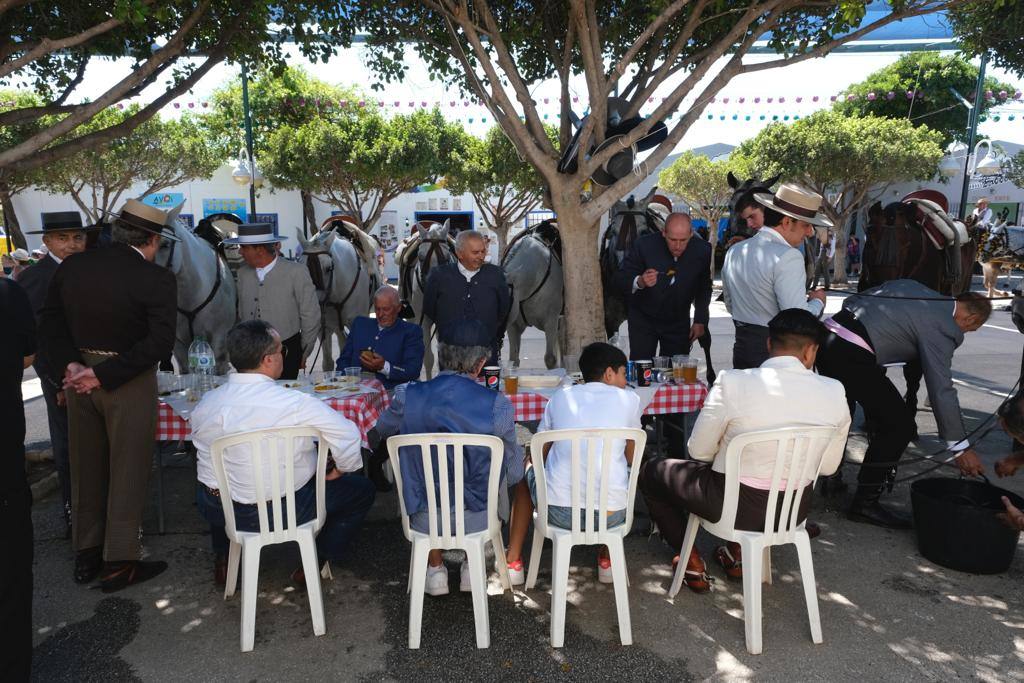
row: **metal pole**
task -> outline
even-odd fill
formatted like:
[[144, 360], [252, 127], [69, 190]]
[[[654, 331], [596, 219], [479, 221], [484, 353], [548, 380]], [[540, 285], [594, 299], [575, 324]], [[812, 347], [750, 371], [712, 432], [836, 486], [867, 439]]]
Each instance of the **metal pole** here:
[[250, 171], [252, 178], [249, 185], [250, 203], [250, 208], [249, 213], [252, 214], [256, 212], [255, 174], [256, 170], [253, 148], [253, 138], [251, 114], [249, 101], [248, 88], [248, 78], [246, 65], [242, 62], [241, 69], [242, 99], [245, 133], [246, 146], [251, 166]]
[[975, 143], [976, 133], [984, 96], [984, 81], [988, 55], [985, 51], [981, 56], [974, 100], [969, 119], [969, 133], [968, 137], [961, 197], [958, 213], [958, 218], [961, 222], [965, 219], [970, 180], [969, 170], [971, 157]]

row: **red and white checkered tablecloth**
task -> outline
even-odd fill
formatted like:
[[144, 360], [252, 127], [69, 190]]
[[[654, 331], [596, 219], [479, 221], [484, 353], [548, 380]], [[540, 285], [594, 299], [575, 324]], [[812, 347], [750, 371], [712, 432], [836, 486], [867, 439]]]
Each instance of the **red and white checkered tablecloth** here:
[[[342, 398], [329, 398], [324, 401], [335, 410], [340, 412], [359, 428], [363, 446], [369, 448], [367, 441], [367, 434], [374, 426], [379, 416], [389, 405], [390, 399], [382, 383], [378, 379], [362, 380], [361, 385], [376, 391]], [[156, 437], [158, 441], [190, 440], [191, 436], [189, 423], [174, 413], [166, 403], [160, 400]]]
[[[696, 412], [700, 410], [708, 393], [708, 387], [704, 382], [693, 384], [663, 384], [659, 386], [651, 402], [643, 412], [647, 415], [655, 415]], [[528, 392], [519, 392], [508, 396], [515, 408], [515, 420], [519, 422], [541, 420], [548, 397], [541, 394]]]

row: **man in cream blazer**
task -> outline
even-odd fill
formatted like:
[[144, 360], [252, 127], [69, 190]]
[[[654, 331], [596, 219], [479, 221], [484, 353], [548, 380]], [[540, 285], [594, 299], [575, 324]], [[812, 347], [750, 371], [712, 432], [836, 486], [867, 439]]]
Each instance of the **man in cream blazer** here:
[[284, 360], [282, 379], [295, 379], [311, 353], [321, 325], [321, 311], [314, 286], [306, 267], [279, 255], [280, 242], [286, 237], [278, 236], [270, 223], [238, 225], [237, 237], [225, 240], [226, 244], [240, 244], [240, 253], [245, 262], [238, 272], [238, 321], [257, 319], [267, 321], [281, 335]]
[[[716, 522], [721, 516], [725, 490], [725, 454], [732, 439], [742, 434], [785, 427], [833, 426], [836, 433], [823, 457], [820, 475], [834, 474], [842, 459], [851, 418], [842, 383], [816, 374], [813, 369], [818, 347], [827, 332], [821, 322], [808, 310], [792, 308], [780, 312], [768, 323], [770, 358], [757, 368], [722, 372], [709, 393], [687, 445], [692, 460], [662, 459], [645, 462], [640, 475], [640, 488], [664, 540], [677, 552], [681, 547], [686, 524], [686, 512]], [[774, 446], [749, 447], [742, 460], [736, 529], [763, 531], [776, 453]], [[685, 581], [691, 589], [701, 593], [709, 587], [703, 561], [695, 548], [688, 561]], [[731, 577], [741, 576], [738, 544], [720, 547], [715, 555]], [[806, 517], [811, 491], [806, 490], [801, 501], [800, 520]]]

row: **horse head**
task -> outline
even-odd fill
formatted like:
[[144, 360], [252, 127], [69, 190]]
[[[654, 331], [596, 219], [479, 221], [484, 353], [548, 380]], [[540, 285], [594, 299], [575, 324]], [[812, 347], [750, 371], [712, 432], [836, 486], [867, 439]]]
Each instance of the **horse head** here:
[[445, 220], [444, 224], [431, 221], [420, 221], [415, 225], [419, 235], [419, 243], [417, 249], [417, 259], [419, 267], [419, 278], [425, 281], [431, 267], [450, 263], [455, 260], [454, 244], [449, 231], [449, 220]]
[[776, 184], [781, 176], [777, 175], [761, 180], [752, 177], [741, 182], [731, 171], [727, 175], [727, 181], [733, 192], [729, 201], [730, 231], [734, 233], [746, 234], [748, 229], [737, 208], [741, 200], [758, 193], [772, 193], [771, 187]]
[[648, 194], [641, 199], [637, 199], [632, 195], [615, 203], [610, 212], [609, 223], [602, 240], [601, 252], [603, 257], [607, 254], [615, 255], [615, 267], [621, 266], [621, 261], [639, 236], [663, 227], [664, 219], [660, 212], [650, 210], [649, 206], [657, 194], [657, 187], [652, 187]]
[[322, 230], [307, 241], [300, 235], [296, 236], [300, 243], [310, 277], [321, 298], [325, 299], [329, 296], [334, 277], [334, 260], [331, 254], [337, 235], [333, 230]]

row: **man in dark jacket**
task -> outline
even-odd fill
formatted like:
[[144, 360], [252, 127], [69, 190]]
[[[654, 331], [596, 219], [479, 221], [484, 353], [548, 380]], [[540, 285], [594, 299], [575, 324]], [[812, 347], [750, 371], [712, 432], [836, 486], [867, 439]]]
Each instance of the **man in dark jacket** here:
[[487, 364], [496, 364], [499, 357], [511, 302], [510, 291], [503, 272], [500, 267], [485, 262], [487, 250], [486, 241], [481, 233], [472, 230], [460, 232], [456, 238], [456, 262], [431, 269], [424, 291], [423, 308], [425, 316], [442, 329], [459, 320], [474, 319], [482, 323], [488, 336], [493, 340], [490, 345], [492, 352]]
[[[38, 319], [42, 309], [50, 282], [63, 260], [86, 249], [87, 230], [97, 230], [100, 226], [84, 226], [78, 211], [42, 213], [42, 229], [27, 234], [41, 234], [48, 251], [46, 256], [21, 273], [18, 281], [28, 296], [32, 310]], [[65, 398], [62, 387], [62, 375], [52, 370], [43, 353], [37, 355], [33, 366], [40, 381], [46, 406], [52, 451], [64, 505], [63, 510], [66, 537], [70, 537], [71, 523], [71, 487], [68, 448], [68, 422]]]
[[[700, 238], [694, 238], [690, 216], [682, 213], [669, 214], [661, 233], [649, 233], [638, 238], [623, 263], [618, 282], [627, 299], [630, 349], [630, 359], [646, 360], [658, 355], [668, 356], [688, 353], [692, 342], [704, 334], [709, 318], [709, 307], [712, 290], [710, 263], [712, 252], [709, 244]], [[692, 326], [690, 315], [691, 305], [694, 309]]]
[[68, 406], [73, 515], [73, 545], [76, 551], [75, 582], [88, 583], [100, 575], [103, 592], [111, 592], [152, 578], [166, 569], [166, 562], [140, 561], [140, 529], [154, 445], [157, 411], [156, 365], [172, 351], [177, 320], [177, 287], [173, 272], [152, 263], [162, 239], [175, 239], [170, 231], [164, 232], [167, 215], [162, 211], [130, 199], [117, 217], [111, 246], [72, 255], [61, 266], [52, 279], [40, 320], [40, 335], [46, 338], [45, 352], [55, 372], [61, 373]]

